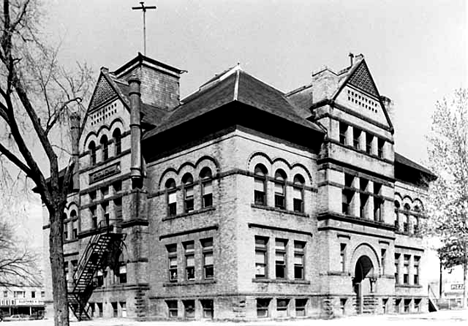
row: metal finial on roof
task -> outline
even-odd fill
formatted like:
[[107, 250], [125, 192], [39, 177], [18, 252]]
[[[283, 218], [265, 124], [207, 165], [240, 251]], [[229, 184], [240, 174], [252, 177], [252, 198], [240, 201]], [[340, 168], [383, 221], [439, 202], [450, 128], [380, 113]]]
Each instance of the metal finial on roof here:
[[158, 7], [154, 6], [146, 6], [144, 5], [144, 1], [141, 1], [139, 7], [132, 7], [132, 10], [142, 10], [143, 16], [143, 35], [144, 53], [145, 57], [146, 55], [146, 25], [145, 20], [146, 10], [149, 9], [155, 9]]

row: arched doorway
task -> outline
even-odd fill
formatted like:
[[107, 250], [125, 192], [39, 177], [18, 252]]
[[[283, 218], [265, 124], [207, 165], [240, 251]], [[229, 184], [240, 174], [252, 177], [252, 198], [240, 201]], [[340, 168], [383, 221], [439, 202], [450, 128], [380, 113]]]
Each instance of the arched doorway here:
[[353, 287], [357, 297], [357, 305], [358, 313], [362, 313], [363, 309], [363, 299], [364, 295], [368, 294], [373, 292], [373, 287], [374, 283], [370, 278], [374, 276], [374, 268], [373, 264], [371, 260], [368, 256], [364, 255], [358, 259], [356, 263], [354, 276], [353, 281]]

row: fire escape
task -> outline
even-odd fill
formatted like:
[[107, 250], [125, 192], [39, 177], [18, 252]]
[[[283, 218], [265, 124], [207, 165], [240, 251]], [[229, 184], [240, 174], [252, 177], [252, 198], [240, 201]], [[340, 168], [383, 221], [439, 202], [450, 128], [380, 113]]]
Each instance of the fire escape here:
[[124, 239], [126, 234], [114, 231], [115, 225], [109, 225], [107, 221], [101, 221], [98, 228], [100, 232], [92, 237], [87, 246], [80, 260], [74, 273], [72, 286], [68, 290], [68, 304], [78, 321], [87, 320], [92, 319], [88, 313], [89, 306], [88, 301], [96, 287], [95, 276], [98, 270], [101, 270], [108, 266], [110, 262], [118, 258], [118, 256], [122, 249]]

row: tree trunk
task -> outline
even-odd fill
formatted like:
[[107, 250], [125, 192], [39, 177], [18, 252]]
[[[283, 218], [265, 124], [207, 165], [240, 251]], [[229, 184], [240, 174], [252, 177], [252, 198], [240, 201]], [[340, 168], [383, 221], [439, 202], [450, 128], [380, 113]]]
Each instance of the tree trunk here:
[[52, 277], [52, 286], [54, 306], [54, 326], [69, 326], [69, 315], [67, 295], [67, 286], [64, 266], [63, 245], [63, 232], [62, 211], [58, 209], [51, 213], [50, 214], [50, 224], [49, 247], [50, 258]]
[[467, 284], [468, 274], [468, 254], [467, 249], [468, 251], [468, 245], [467, 247], [468, 242], [466, 239], [464, 242], [464, 251], [463, 270], [463, 301], [462, 306], [463, 308], [467, 308], [467, 304], [468, 294], [467, 296], [468, 290]]

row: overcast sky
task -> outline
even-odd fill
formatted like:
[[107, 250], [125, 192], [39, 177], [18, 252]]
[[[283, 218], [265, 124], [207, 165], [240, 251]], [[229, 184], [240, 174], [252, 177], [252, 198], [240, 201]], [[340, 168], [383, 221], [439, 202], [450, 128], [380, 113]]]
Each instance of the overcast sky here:
[[[364, 54], [380, 93], [392, 99], [395, 104], [394, 118], [396, 150], [402, 154], [422, 163], [427, 159], [424, 135], [429, 132], [430, 118], [436, 101], [452, 94], [456, 88], [467, 87], [467, 0], [393, 0], [389, 1], [365, 0], [290, 0], [286, 1], [246, 0], [146, 0], [145, 5], [156, 5], [158, 10], [149, 10], [146, 15], [147, 29], [147, 56], [188, 71], [181, 79], [181, 95], [185, 97], [214, 75], [239, 62], [244, 70], [280, 90], [286, 92], [310, 82], [312, 72], [325, 65], [339, 71], [349, 64], [348, 52]], [[140, 3], [135, 0], [66, 0], [47, 0], [43, 8], [47, 16], [43, 24], [45, 32], [51, 41], [62, 42], [61, 60], [68, 65], [76, 61], [85, 61], [93, 67], [97, 76], [100, 67], [105, 66], [113, 71], [143, 51], [142, 32], [142, 12], [130, 9]]]

